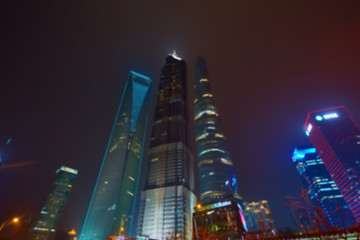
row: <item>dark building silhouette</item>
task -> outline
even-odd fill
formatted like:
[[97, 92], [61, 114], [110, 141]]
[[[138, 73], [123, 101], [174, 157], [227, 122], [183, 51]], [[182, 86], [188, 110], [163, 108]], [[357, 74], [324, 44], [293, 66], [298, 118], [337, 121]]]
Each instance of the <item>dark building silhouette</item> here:
[[51, 190], [44, 206], [41, 211], [38, 219], [32, 233], [31, 240], [52, 240], [59, 220], [68, 198], [74, 181], [77, 174], [79, 170], [72, 169], [68, 167], [62, 166], [56, 172], [56, 177]]
[[310, 112], [307, 117], [305, 122], [304, 129], [310, 140], [316, 149], [326, 168], [332, 177], [355, 219], [360, 221], [360, 187], [359, 183], [360, 171], [360, 129], [343, 106], [333, 108]]
[[192, 236], [191, 227], [192, 210], [196, 201], [196, 197], [194, 193], [194, 160], [188, 144], [188, 125], [187, 90], [186, 67], [185, 62], [174, 54], [167, 56], [165, 65], [162, 69], [156, 102], [150, 145], [148, 152], [147, 167], [145, 175], [145, 185], [141, 195], [140, 210], [138, 224], [138, 234], [159, 240], [173, 238], [190, 240]]
[[54, 240], [74, 240], [74, 237], [69, 235], [67, 231], [57, 231], [53, 239]]
[[195, 65], [194, 108], [194, 113], [196, 134], [196, 144], [198, 160], [198, 166], [200, 178], [200, 191], [201, 201], [203, 204], [220, 201], [232, 194], [236, 201], [242, 205], [242, 199], [239, 193], [237, 179], [234, 170], [233, 164], [225, 137], [222, 128], [221, 122], [215, 105], [214, 96], [212, 91], [210, 85], [207, 67], [205, 60], [199, 57]]
[[90, 204], [80, 237], [81, 240], [101, 240], [106, 239], [111, 235], [128, 237], [134, 226], [133, 221], [141, 163], [148, 118], [151, 95], [151, 90], [152, 80], [149, 78], [138, 73], [131, 71], [123, 93], [122, 97], [105, 154]]
[[[331, 226], [325, 226], [325, 228], [334, 227], [342, 229], [348, 228], [354, 225], [354, 219], [349, 208], [346, 203], [335, 182], [325, 167], [322, 160], [312, 145], [308, 145], [295, 148], [292, 159], [296, 166], [296, 168], [302, 178], [304, 185], [306, 188], [313, 206], [319, 206], [323, 209], [323, 213], [326, 217]], [[310, 221], [305, 219], [301, 222], [305, 222]]]

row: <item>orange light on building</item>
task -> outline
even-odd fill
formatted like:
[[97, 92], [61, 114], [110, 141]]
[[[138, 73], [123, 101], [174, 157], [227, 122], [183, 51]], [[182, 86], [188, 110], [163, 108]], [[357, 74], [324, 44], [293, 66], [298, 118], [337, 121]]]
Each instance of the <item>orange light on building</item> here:
[[76, 235], [76, 232], [73, 228], [72, 230], [68, 232], [68, 235], [72, 236]]

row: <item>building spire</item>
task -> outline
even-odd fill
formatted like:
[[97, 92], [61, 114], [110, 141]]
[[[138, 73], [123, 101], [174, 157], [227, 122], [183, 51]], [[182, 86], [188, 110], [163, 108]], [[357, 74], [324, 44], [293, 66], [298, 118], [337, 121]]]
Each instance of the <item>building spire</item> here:
[[176, 54], [176, 50], [174, 49], [172, 53], [169, 54], [169, 55], [178, 60], [183, 60]]

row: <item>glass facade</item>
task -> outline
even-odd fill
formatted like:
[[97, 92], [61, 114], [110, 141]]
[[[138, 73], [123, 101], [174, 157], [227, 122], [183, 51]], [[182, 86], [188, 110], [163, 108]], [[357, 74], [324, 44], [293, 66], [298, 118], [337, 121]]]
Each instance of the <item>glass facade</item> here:
[[240, 206], [233, 198], [229, 198], [213, 204], [199, 205], [195, 208], [193, 220], [193, 239], [196, 240], [216, 240], [243, 239], [246, 227], [244, 216]]
[[336, 184], [326, 169], [322, 160], [312, 145], [308, 145], [295, 148], [293, 156], [293, 160], [300, 175], [301, 175], [308, 192], [313, 205], [322, 207], [325, 216], [332, 226], [337, 228], [344, 229], [348, 228], [354, 225], [354, 219], [345, 201]]
[[32, 233], [31, 240], [51, 240], [53, 239], [56, 227], [66, 203], [76, 176], [79, 171], [63, 166], [56, 171], [56, 177], [48, 197], [44, 206], [41, 211], [38, 219]]
[[82, 240], [100, 240], [107, 239], [110, 235], [123, 236], [127, 237], [132, 230], [133, 226], [133, 216], [137, 194], [138, 182], [141, 165], [144, 138], [146, 133], [147, 124], [151, 95], [151, 90], [152, 80], [147, 77], [132, 71], [131, 71], [128, 78], [117, 114], [109, 141], [100, 171], [87, 214], [80, 238]]
[[336, 107], [334, 108], [311, 112], [307, 116], [304, 127], [305, 132], [308, 136], [311, 142], [316, 149], [323, 162], [325, 167], [332, 177], [350, 210], [356, 220], [360, 221], [360, 187], [359, 183], [360, 171], [360, 129], [349, 114], [344, 107]]
[[196, 197], [194, 193], [194, 177], [193, 168], [194, 160], [191, 152], [188, 147], [188, 136], [187, 123], [188, 119], [187, 100], [186, 63], [174, 54], [167, 57], [165, 66], [162, 69], [155, 109], [150, 146], [148, 153], [148, 159], [147, 168], [145, 174], [145, 185], [141, 195], [140, 208], [137, 234], [160, 240], [170, 238], [186, 239], [191, 240], [191, 224], [192, 210], [196, 201]]
[[245, 214], [247, 222], [248, 229], [249, 231], [248, 235], [253, 235], [255, 234], [260, 237], [263, 238], [270, 238], [274, 236], [275, 232], [274, 226], [269, 204], [267, 200], [260, 200], [262, 201], [250, 202], [246, 202], [244, 203], [245, 207]]
[[201, 202], [204, 204], [219, 201], [231, 195], [242, 205], [242, 199], [239, 194], [237, 179], [235, 174], [233, 165], [218, 113], [217, 112], [212, 91], [210, 85], [207, 67], [205, 60], [199, 57], [195, 66], [195, 79], [194, 112], [196, 135], [196, 143], [198, 159], [198, 166], [200, 178], [200, 190]]

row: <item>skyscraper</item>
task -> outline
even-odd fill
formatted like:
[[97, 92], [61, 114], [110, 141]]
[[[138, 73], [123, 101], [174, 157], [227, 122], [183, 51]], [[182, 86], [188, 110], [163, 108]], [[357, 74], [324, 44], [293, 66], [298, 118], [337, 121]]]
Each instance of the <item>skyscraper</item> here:
[[123, 93], [121, 102], [116, 117], [97, 181], [90, 204], [80, 238], [83, 240], [101, 240], [106, 239], [111, 235], [115, 235], [128, 236], [133, 227], [133, 216], [135, 205], [138, 182], [141, 165], [144, 138], [146, 133], [151, 95], [151, 90], [152, 80], [147, 77], [135, 72], [131, 71]]
[[237, 179], [235, 174], [233, 165], [218, 113], [215, 106], [214, 97], [210, 85], [207, 67], [205, 60], [200, 57], [198, 57], [195, 67], [195, 90], [194, 111], [196, 135], [196, 144], [198, 159], [198, 164], [200, 179], [200, 190], [201, 202], [204, 204], [215, 202], [231, 196], [242, 205], [242, 199], [239, 193]]
[[59, 220], [68, 198], [74, 181], [77, 174], [78, 170], [73, 169], [63, 166], [56, 171], [56, 177], [54, 182], [45, 204], [41, 211], [38, 219], [32, 233], [31, 240], [52, 240], [54, 234]]
[[304, 129], [314, 147], [315, 147], [327, 170], [330, 174], [339, 189], [356, 220], [360, 220], [360, 187], [359, 183], [360, 175], [360, 129], [343, 106], [311, 112], [310, 112], [307, 117], [305, 122]]
[[349, 228], [355, 223], [352, 215], [344, 199], [332, 177], [326, 169], [322, 160], [312, 145], [308, 145], [295, 148], [292, 159], [296, 166], [297, 170], [301, 176], [309, 194], [310, 199], [314, 207], [321, 207], [323, 210], [323, 214], [331, 225], [331, 226], [324, 226], [328, 228], [332, 226], [338, 228], [343, 229]]
[[167, 56], [165, 65], [162, 69], [161, 74], [155, 109], [150, 146], [148, 153], [148, 163], [145, 178], [145, 185], [141, 195], [141, 199], [138, 226], [138, 233], [141, 235], [147, 235], [151, 238], [160, 240], [173, 237], [174, 238], [190, 240], [192, 236], [191, 227], [191, 215], [196, 199], [194, 192], [194, 177], [193, 168], [194, 160], [188, 144], [188, 120], [186, 67], [185, 62], [174, 54]]

